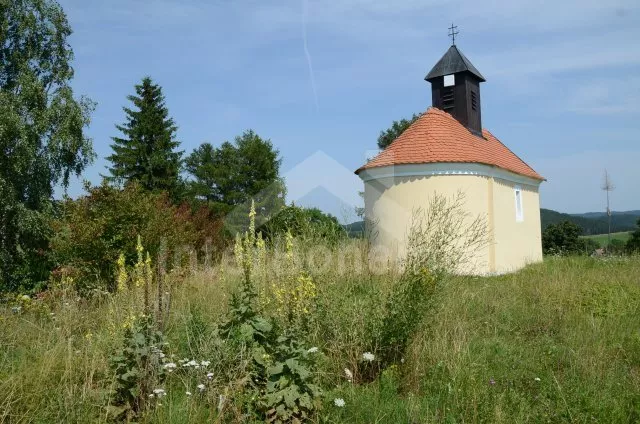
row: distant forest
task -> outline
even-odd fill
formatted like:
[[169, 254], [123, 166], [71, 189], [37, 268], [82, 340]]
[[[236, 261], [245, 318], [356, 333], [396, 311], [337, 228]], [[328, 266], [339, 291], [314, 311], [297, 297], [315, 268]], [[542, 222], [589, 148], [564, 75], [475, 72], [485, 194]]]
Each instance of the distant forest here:
[[[592, 212], [580, 214], [568, 214], [542, 208], [541, 211], [541, 218], [542, 230], [549, 225], [567, 220], [572, 222], [581, 227], [584, 235], [604, 234], [608, 232], [608, 221], [606, 213], [602, 212]], [[640, 210], [632, 210], [634, 211], [616, 212], [612, 212], [611, 227], [611, 232], [617, 232], [630, 231], [635, 230], [637, 221], [640, 216]]]
[[[562, 222], [567, 220], [576, 224], [582, 228], [583, 235], [607, 234], [608, 230], [608, 222], [606, 213], [602, 212], [591, 212], [580, 214], [569, 214], [541, 208], [541, 225], [543, 230], [551, 224]], [[640, 217], [640, 210], [632, 210], [634, 211], [613, 212], [611, 223], [611, 231], [615, 232], [634, 231], [637, 227], [637, 222]], [[363, 221], [359, 221], [344, 226], [351, 236], [358, 236], [362, 235], [364, 227]]]

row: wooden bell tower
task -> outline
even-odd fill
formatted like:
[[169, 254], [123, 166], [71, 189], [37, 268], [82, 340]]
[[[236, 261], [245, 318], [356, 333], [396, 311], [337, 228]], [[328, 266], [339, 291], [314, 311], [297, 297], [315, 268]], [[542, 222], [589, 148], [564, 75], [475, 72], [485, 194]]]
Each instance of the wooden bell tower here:
[[450, 27], [450, 34], [453, 38], [453, 44], [426, 76], [425, 80], [431, 83], [432, 93], [432, 105], [437, 108], [449, 113], [472, 132], [478, 136], [482, 136], [480, 88], [480, 83], [486, 81], [480, 73], [462, 53], [455, 44], [456, 27]]

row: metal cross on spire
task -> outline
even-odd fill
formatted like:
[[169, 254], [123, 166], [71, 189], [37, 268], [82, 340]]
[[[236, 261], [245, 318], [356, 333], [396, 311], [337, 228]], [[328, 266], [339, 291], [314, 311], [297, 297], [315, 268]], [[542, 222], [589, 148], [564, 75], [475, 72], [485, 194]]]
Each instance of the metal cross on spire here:
[[452, 45], [455, 45], [455, 36], [460, 32], [458, 31], [457, 30], [457, 26], [454, 26], [452, 22], [452, 24], [450, 28], [448, 28], [449, 30], [448, 36], [452, 37]]

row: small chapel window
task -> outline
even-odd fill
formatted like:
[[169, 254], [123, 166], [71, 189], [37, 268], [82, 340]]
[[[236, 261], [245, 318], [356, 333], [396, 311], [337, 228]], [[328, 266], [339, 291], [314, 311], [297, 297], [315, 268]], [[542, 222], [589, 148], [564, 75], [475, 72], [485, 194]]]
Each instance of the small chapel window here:
[[449, 74], [451, 75], [445, 75], [444, 78], [444, 87], [448, 87], [456, 85], [455, 84], [455, 75], [453, 74]]
[[520, 187], [516, 185], [515, 190], [515, 201], [516, 217], [516, 221], [519, 222], [523, 221], [523, 214], [522, 195], [522, 191]]

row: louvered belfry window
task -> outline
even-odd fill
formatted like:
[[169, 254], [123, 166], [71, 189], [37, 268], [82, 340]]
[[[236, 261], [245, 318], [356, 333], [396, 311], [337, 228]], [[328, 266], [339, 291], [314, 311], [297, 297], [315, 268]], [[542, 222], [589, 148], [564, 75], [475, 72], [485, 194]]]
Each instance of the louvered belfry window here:
[[471, 91], [471, 106], [473, 111], [477, 110], [477, 96], [475, 91]]
[[455, 108], [454, 107], [454, 87], [450, 86], [452, 87], [445, 87], [443, 88], [442, 101], [442, 106], [443, 110], [447, 110]]

